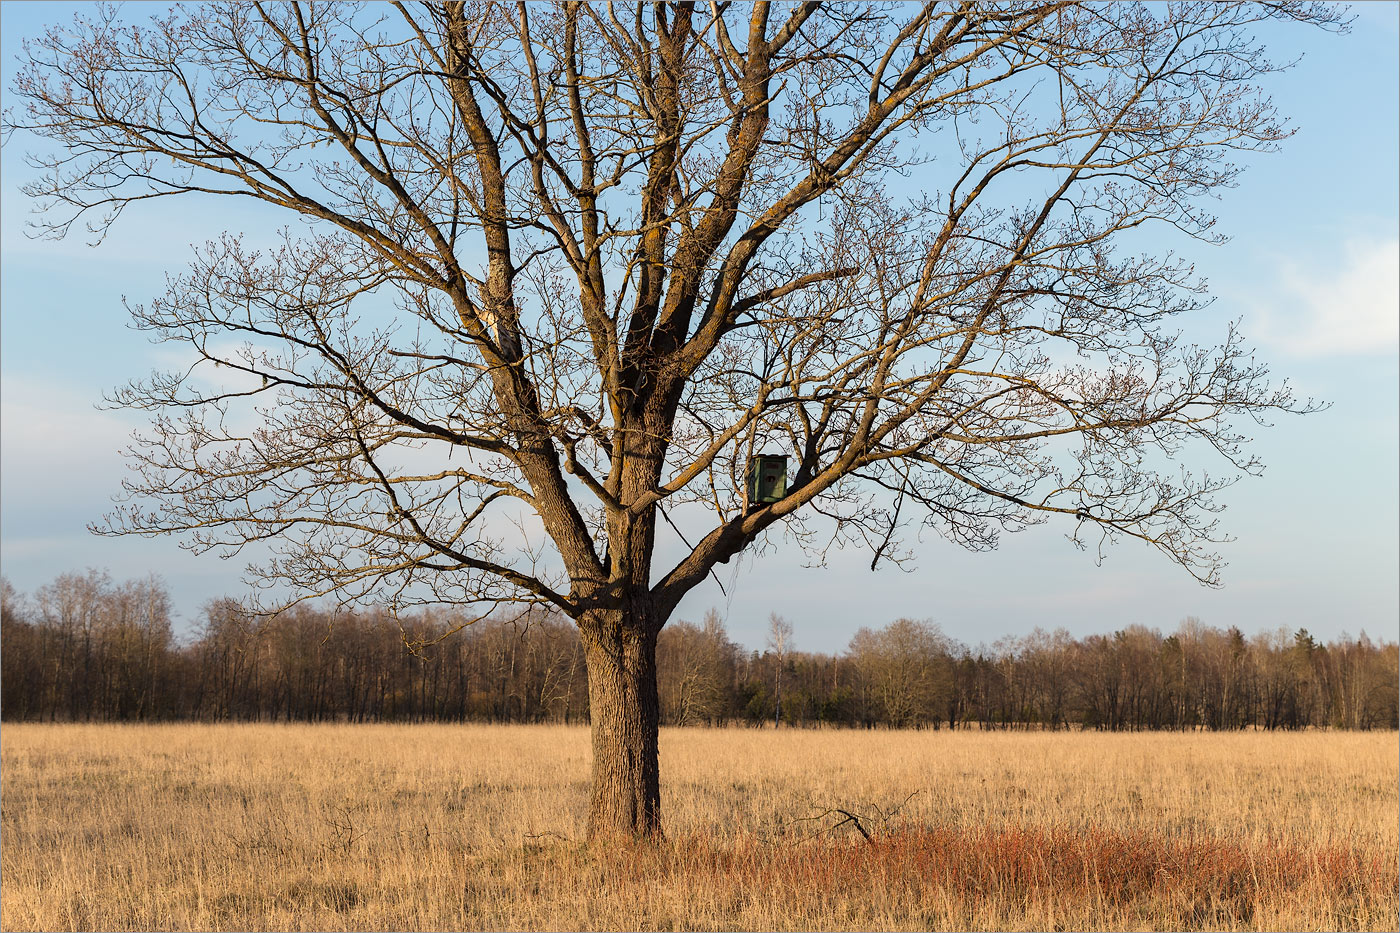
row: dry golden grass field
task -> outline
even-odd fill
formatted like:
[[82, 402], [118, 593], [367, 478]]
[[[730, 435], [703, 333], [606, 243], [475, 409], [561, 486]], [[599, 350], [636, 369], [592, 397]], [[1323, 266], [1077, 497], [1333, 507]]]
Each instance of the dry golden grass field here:
[[[613, 850], [582, 846], [590, 741], [582, 727], [173, 725], [169, 726], [6, 725], [0, 733], [0, 925], [5, 929], [422, 930], [453, 929], [1397, 929], [1400, 807], [1396, 733], [1170, 734], [662, 730], [664, 843]], [[844, 818], [837, 809], [860, 815], [871, 842]]]

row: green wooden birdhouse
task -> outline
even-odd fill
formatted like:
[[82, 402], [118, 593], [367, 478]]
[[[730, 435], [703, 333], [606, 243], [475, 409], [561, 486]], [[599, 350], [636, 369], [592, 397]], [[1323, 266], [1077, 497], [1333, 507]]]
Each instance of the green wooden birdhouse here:
[[746, 502], [749, 510], [778, 501], [787, 494], [787, 457], [780, 455], [759, 455], [749, 458], [746, 479]]

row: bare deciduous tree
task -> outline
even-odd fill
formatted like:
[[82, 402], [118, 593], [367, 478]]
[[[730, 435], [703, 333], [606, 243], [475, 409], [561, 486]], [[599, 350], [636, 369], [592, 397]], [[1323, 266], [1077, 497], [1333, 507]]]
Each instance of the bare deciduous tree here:
[[851, 640], [849, 652], [863, 683], [880, 715], [881, 720], [896, 726], [907, 726], [934, 720], [945, 703], [952, 686], [947, 673], [950, 663], [950, 642], [936, 624], [925, 621], [899, 619], [879, 631], [861, 628]]
[[733, 645], [729, 642], [721, 618], [711, 609], [706, 615], [702, 626], [683, 621], [670, 623], [658, 638], [658, 677], [663, 720], [678, 725], [694, 725], [723, 719], [728, 711], [726, 702], [733, 684]]
[[[1084, 540], [1140, 537], [1208, 584], [1216, 581], [1214, 498], [1230, 478], [1158, 470], [1189, 445], [1214, 450], [1232, 472], [1256, 470], [1235, 422], [1306, 407], [1269, 382], [1234, 332], [1213, 350], [1181, 343], [1173, 319], [1207, 303], [1189, 265], [1173, 256], [1124, 254], [1122, 236], [1150, 222], [1207, 242], [1217, 235], [1201, 204], [1237, 178], [1230, 151], [1271, 150], [1289, 132], [1254, 83], [1274, 68], [1251, 32], [1264, 19], [1339, 24], [1330, 8], [1298, 3], [838, 5], [753, 3], [517, 6], [484, 2], [227, 4], [182, 8], [135, 27], [107, 8], [30, 42], [7, 120], [53, 145], [35, 156], [44, 230], [60, 237], [82, 220], [99, 235], [132, 203], [175, 195], [257, 201], [304, 221], [271, 250], [229, 235], [205, 245], [164, 297], [131, 308], [137, 325], [184, 348], [189, 365], [121, 389], [114, 401], [152, 414], [152, 429], [133, 450], [132, 503], [103, 526], [111, 533], [178, 534], [196, 551], [275, 547], [256, 575], [320, 593], [474, 604], [549, 603], [575, 619], [586, 647], [594, 742], [590, 835], [659, 831], [655, 639], [683, 595], [771, 528], [814, 550], [864, 543], [878, 561], [907, 559], [900, 532], [923, 526], [975, 550], [995, 546], [998, 532], [1058, 515]], [[748, 456], [784, 451], [796, 466], [781, 500], [746, 509], [741, 485]], [[713, 525], [673, 567], [653, 566], [658, 517], [697, 521], [708, 507]]]
[[793, 623], [776, 613], [771, 613], [770, 618], [768, 645], [772, 650], [776, 660], [775, 671], [774, 728], [781, 727], [782, 711], [782, 677], [783, 669], [792, 646]]

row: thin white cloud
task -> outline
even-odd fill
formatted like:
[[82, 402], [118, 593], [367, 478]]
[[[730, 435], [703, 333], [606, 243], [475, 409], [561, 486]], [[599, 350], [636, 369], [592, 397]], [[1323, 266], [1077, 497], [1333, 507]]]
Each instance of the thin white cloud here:
[[0, 381], [0, 460], [3, 464], [3, 484], [6, 498], [70, 498], [76, 490], [87, 492], [101, 487], [104, 496], [118, 490], [121, 474], [121, 451], [127, 444], [131, 430], [130, 423], [119, 414], [94, 408], [95, 398], [87, 398], [51, 379], [5, 375]]
[[1400, 240], [1393, 237], [1376, 242], [1353, 241], [1345, 246], [1340, 262], [1328, 268], [1314, 261], [1305, 264], [1294, 260], [1279, 263], [1274, 284], [1256, 299], [1256, 314], [1253, 332], [1265, 343], [1294, 356], [1317, 357], [1382, 354], [1394, 355], [1400, 338]]
[[[131, 443], [132, 432], [146, 428], [143, 414], [97, 409], [94, 398], [48, 377], [5, 373], [0, 379], [0, 526], [0, 561], [13, 579], [40, 580], [83, 565], [125, 569], [131, 562], [125, 552], [132, 544], [87, 535], [86, 526], [111, 511], [129, 467], [121, 452]], [[476, 528], [511, 552], [523, 551], [544, 541], [543, 524], [528, 510], [504, 499], [480, 520]], [[431, 473], [463, 463], [461, 451], [453, 459], [444, 444], [432, 444], [423, 449], [397, 444], [389, 458], [393, 471]], [[232, 415], [234, 427], [255, 428], [260, 422], [245, 406], [236, 406]], [[245, 563], [241, 558], [231, 570], [217, 571], [234, 579]], [[175, 544], [152, 545], [152, 553], [170, 552]], [[258, 561], [263, 551], [256, 548], [246, 556]], [[554, 561], [546, 556], [543, 565], [552, 568]], [[137, 573], [138, 565], [122, 573]]]

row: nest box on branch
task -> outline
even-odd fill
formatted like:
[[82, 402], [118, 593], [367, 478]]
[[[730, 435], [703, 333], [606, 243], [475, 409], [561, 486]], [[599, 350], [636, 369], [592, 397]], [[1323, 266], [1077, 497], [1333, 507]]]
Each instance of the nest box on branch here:
[[746, 474], [746, 510], [750, 511], [762, 505], [773, 503], [782, 499], [787, 494], [787, 457], [783, 455], [758, 455], [749, 458]]

